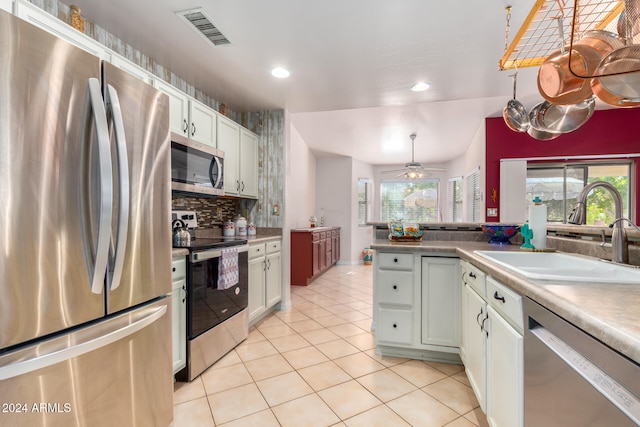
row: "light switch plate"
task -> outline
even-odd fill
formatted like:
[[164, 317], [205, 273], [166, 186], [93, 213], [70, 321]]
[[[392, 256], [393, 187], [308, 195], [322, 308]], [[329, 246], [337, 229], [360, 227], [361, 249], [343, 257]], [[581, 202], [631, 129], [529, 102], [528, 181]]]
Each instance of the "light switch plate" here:
[[272, 214], [275, 216], [279, 216], [280, 214], [280, 204], [274, 204], [272, 208]]
[[487, 208], [487, 217], [497, 217], [498, 215], [498, 208]]

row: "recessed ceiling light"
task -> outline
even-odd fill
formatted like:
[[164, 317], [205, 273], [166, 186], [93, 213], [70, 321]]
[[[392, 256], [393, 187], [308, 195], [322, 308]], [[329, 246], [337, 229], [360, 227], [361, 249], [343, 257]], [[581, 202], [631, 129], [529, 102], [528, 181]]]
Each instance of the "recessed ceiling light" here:
[[281, 78], [285, 78], [289, 77], [290, 73], [289, 71], [284, 68], [280, 67], [275, 67], [277, 68], [272, 69], [271, 73], [274, 77]]
[[424, 82], [419, 82], [415, 84], [411, 87], [411, 89], [412, 91], [419, 92], [427, 90], [430, 86], [428, 83]]

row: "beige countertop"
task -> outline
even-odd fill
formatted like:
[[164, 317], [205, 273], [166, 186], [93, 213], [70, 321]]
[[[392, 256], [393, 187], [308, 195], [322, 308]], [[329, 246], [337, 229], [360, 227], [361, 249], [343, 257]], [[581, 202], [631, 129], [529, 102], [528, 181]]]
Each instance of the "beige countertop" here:
[[311, 227], [301, 228], [291, 229], [291, 232], [303, 232], [320, 231], [324, 231], [336, 229], [338, 229], [341, 227], [327, 226], [323, 226], [319, 227]]
[[397, 243], [386, 240], [376, 240], [371, 245], [371, 249], [400, 252], [421, 252], [427, 254], [447, 253], [454, 254], [476, 266], [499, 281], [542, 305], [634, 361], [640, 364], [640, 285], [584, 283], [530, 280], [511, 272], [488, 260], [474, 254], [474, 250], [496, 250], [519, 251], [519, 245], [492, 245], [482, 242], [444, 241], [425, 241], [414, 243]]

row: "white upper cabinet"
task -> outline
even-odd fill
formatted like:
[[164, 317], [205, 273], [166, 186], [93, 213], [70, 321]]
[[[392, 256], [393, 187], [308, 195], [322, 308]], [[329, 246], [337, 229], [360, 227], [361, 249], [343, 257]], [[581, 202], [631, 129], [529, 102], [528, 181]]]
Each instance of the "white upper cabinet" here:
[[217, 144], [216, 141], [216, 130], [217, 122], [216, 117], [217, 115], [214, 110], [202, 103], [194, 99], [190, 99], [189, 104], [189, 115], [190, 119], [189, 138], [195, 141], [211, 146], [215, 148]]
[[188, 138], [189, 132], [189, 97], [184, 93], [172, 86], [159, 79], [155, 79], [154, 86], [169, 96], [170, 102], [170, 128], [171, 132]]
[[18, 0], [15, 4], [15, 15], [52, 34], [71, 43], [104, 60], [110, 60], [110, 55], [108, 49], [88, 36], [78, 31], [69, 25], [36, 6], [25, 0]]
[[224, 188], [225, 194], [232, 195], [240, 195], [240, 165], [239, 161], [240, 157], [240, 126], [231, 120], [218, 114], [217, 133], [217, 138], [218, 148], [224, 152]]
[[240, 133], [240, 194], [245, 197], [254, 198], [258, 198], [258, 136], [245, 128], [241, 128]]

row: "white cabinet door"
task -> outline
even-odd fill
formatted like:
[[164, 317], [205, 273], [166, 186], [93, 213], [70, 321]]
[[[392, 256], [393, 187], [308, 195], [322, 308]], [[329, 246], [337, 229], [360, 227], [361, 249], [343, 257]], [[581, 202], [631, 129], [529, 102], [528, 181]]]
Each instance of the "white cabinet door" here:
[[104, 60], [109, 60], [110, 56], [106, 47], [62, 21], [26, 0], [18, 0], [15, 4], [15, 15], [46, 31], [55, 35], [60, 38], [65, 40]]
[[216, 148], [216, 131], [217, 123], [216, 114], [213, 109], [198, 101], [193, 99], [189, 101], [190, 124], [189, 133], [189, 138], [193, 140], [210, 146]]
[[239, 148], [240, 140], [240, 126], [226, 117], [217, 115], [217, 148], [224, 152], [224, 188], [225, 194], [238, 195], [240, 190], [239, 161], [240, 152]]
[[258, 198], [258, 136], [244, 128], [241, 128], [240, 133], [240, 194], [246, 197]]
[[170, 85], [158, 79], [154, 79], [154, 86], [169, 96], [170, 102], [170, 128], [171, 132], [181, 135], [187, 138], [189, 129], [189, 96]]
[[489, 423], [492, 427], [520, 427], [524, 426], [523, 407], [523, 336], [519, 333], [491, 307], [488, 308], [487, 369], [487, 416]]
[[421, 331], [423, 344], [453, 347], [458, 348], [460, 340], [460, 300], [461, 288], [459, 279], [459, 260], [455, 258], [435, 257], [422, 257], [422, 327]]
[[266, 308], [265, 303], [265, 257], [263, 256], [258, 258], [250, 259], [248, 263], [248, 316], [250, 322], [258, 316], [263, 313]]
[[174, 374], [186, 366], [186, 279], [180, 279], [172, 283], [172, 323], [173, 327], [172, 331], [173, 347], [173, 372]]
[[186, 366], [186, 257], [175, 257], [172, 261], [172, 331], [173, 353], [173, 370], [174, 374]]
[[280, 301], [282, 292], [281, 275], [281, 252], [267, 254], [266, 260], [267, 264], [266, 277], [266, 296], [265, 294], [267, 308], [271, 307]]
[[486, 343], [486, 332], [483, 327], [483, 323], [487, 315], [487, 304], [468, 284], [464, 290], [467, 307], [466, 342], [466, 363], [465, 368], [468, 378], [483, 411], [486, 413], [486, 365], [485, 361]]
[[460, 302], [461, 316], [461, 322], [460, 357], [463, 364], [466, 365], [466, 355], [467, 337], [466, 330], [467, 332], [468, 312], [468, 308], [465, 287], [464, 279], [467, 273], [466, 266], [469, 264], [461, 260], [460, 263], [460, 272], [459, 270], [460, 280], [461, 298]]

